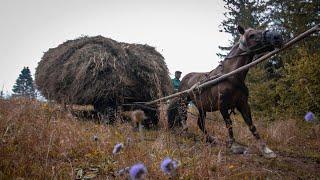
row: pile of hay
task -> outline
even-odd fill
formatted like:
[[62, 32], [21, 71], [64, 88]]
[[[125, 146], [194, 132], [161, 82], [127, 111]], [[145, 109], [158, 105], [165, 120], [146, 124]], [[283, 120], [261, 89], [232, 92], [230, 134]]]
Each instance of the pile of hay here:
[[170, 94], [172, 90], [168, 69], [164, 60], [163, 56], [152, 47], [146, 45], [122, 43], [100, 36], [94, 37], [82, 37], [74, 40], [70, 40], [62, 44], [55, 48], [49, 49], [43, 56], [36, 69], [35, 81], [38, 88], [47, 99], [54, 100], [60, 103], [85, 105], [92, 104], [97, 111], [103, 112], [108, 107], [115, 108], [124, 103], [128, 103], [138, 101], [148, 101]]

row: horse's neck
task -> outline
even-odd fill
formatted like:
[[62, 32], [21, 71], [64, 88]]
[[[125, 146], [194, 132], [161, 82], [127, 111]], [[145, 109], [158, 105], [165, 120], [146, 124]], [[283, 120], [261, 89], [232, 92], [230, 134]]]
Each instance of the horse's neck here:
[[[235, 70], [247, 64], [251, 61], [253, 57], [250, 55], [245, 55], [241, 56], [238, 56], [224, 61], [222, 65], [223, 67], [223, 74], [225, 74]], [[244, 70], [246, 71], [243, 71], [234, 76], [233, 77], [240, 81], [244, 82], [245, 79], [248, 72], [248, 70]], [[230, 54], [235, 55], [243, 53], [242, 49], [236, 48], [231, 51], [228, 56], [230, 55]]]

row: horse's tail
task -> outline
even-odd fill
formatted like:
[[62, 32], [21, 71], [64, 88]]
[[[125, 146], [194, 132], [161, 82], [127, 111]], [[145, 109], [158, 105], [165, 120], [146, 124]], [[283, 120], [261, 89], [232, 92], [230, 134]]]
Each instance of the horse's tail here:
[[173, 129], [175, 127], [182, 127], [182, 125], [186, 122], [187, 116], [188, 102], [189, 104], [190, 98], [188, 95], [184, 95], [186, 96], [179, 97], [172, 100], [171, 101], [168, 108], [167, 112], [168, 118], [168, 125], [169, 129]]

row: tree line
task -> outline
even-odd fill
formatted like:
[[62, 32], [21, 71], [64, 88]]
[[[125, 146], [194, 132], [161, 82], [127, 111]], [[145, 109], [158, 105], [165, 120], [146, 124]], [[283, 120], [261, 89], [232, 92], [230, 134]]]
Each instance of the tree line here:
[[[305, 114], [308, 110], [320, 115], [320, 109], [320, 52], [319, 33], [313, 35], [286, 51], [278, 55], [250, 70], [246, 81], [250, 91], [250, 102], [255, 112], [265, 113], [274, 115], [281, 114], [300, 115]], [[229, 46], [219, 46], [221, 51], [217, 55], [223, 58], [232, 45], [239, 40], [239, 35], [236, 28], [238, 24], [248, 28], [249, 27], [260, 29], [270, 29], [280, 31], [286, 41], [294, 37], [312, 27], [320, 22], [320, 0], [268, 0], [223, 0], [227, 11], [220, 27], [222, 31], [232, 35]]]

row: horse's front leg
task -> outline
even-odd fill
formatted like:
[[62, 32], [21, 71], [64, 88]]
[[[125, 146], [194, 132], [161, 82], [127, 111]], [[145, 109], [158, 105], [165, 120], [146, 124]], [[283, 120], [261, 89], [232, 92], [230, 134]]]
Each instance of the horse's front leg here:
[[222, 115], [227, 128], [229, 137], [227, 141], [227, 146], [231, 151], [232, 153], [237, 154], [245, 154], [248, 150], [249, 149], [245, 146], [236, 142], [234, 138], [232, 126], [232, 121], [229, 114], [228, 109], [229, 108], [225, 107], [220, 110], [220, 111]]
[[261, 139], [259, 134], [257, 131], [257, 130], [252, 121], [251, 111], [248, 103], [247, 98], [246, 100], [240, 101], [237, 106], [237, 108], [241, 114], [246, 124], [248, 125], [249, 129], [257, 141], [258, 141], [260, 150], [265, 157], [270, 158], [275, 158], [276, 156], [276, 155], [271, 149], [267, 147], [265, 142]]
[[201, 130], [205, 135], [206, 138], [206, 142], [214, 144], [216, 144], [216, 140], [213, 136], [209, 135], [205, 127], [206, 112], [202, 110], [199, 110], [199, 114], [198, 121], [197, 120], [198, 125]]
[[230, 118], [230, 114], [228, 113], [228, 109], [226, 108], [224, 108], [220, 110], [220, 112], [223, 117], [226, 127], [228, 131], [229, 138], [227, 142], [227, 147], [230, 148], [231, 148], [231, 147], [235, 140], [234, 138], [232, 126], [232, 120]]

